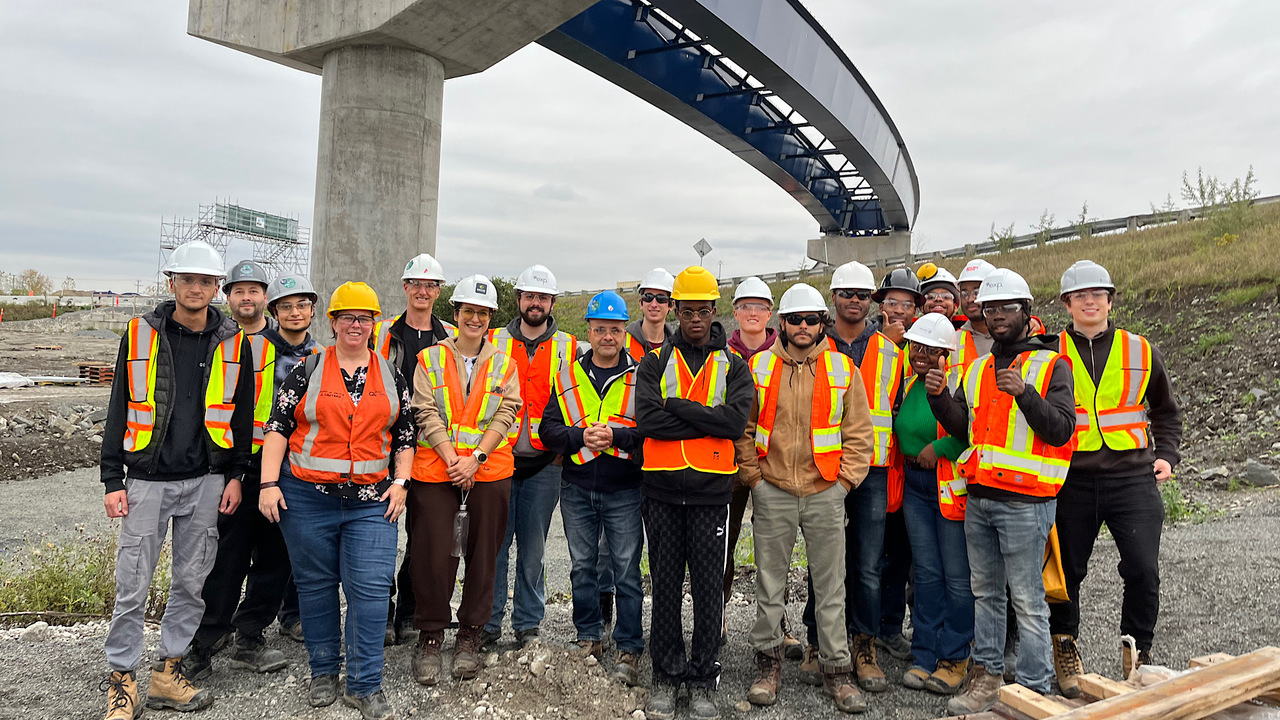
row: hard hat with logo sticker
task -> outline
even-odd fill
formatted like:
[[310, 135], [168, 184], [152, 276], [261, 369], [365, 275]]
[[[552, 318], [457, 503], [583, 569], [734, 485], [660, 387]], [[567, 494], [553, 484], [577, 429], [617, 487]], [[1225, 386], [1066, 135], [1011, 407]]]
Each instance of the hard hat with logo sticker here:
[[588, 305], [585, 319], [589, 319], [625, 321], [629, 320], [628, 310], [625, 302], [617, 292], [607, 290], [599, 293], [592, 298]]
[[977, 303], [997, 302], [1011, 300], [1033, 300], [1028, 284], [1022, 276], [1011, 270], [1003, 268], [995, 268], [982, 282], [977, 299]]
[[982, 282], [990, 273], [996, 269], [994, 265], [984, 260], [975, 258], [967, 263], [957, 280], [957, 283], [971, 282]]
[[270, 280], [265, 269], [256, 262], [249, 260], [242, 260], [235, 265], [225, 278], [222, 288], [224, 294], [229, 292], [232, 285], [239, 282], [256, 282], [262, 285], [265, 291], [269, 288]]
[[463, 277], [454, 287], [454, 290], [450, 299], [450, 303], [456, 305], [462, 303], [485, 307], [496, 310], [498, 306], [498, 297], [496, 289], [488, 277], [478, 274]]
[[526, 269], [518, 276], [514, 287], [515, 291], [542, 293], [553, 295], [558, 295], [558, 290], [555, 276], [548, 268], [542, 265], [533, 265]]
[[917, 319], [904, 336], [908, 341], [952, 351], [957, 349], [956, 336], [956, 331], [949, 318], [939, 313], [929, 313]]
[[407, 263], [402, 276], [402, 280], [416, 279], [444, 281], [445, 277], [441, 264], [430, 254], [423, 253], [416, 256]]
[[921, 294], [927, 294], [930, 289], [940, 286], [951, 292], [958, 302], [960, 296], [957, 282], [954, 276], [947, 270], [931, 263], [927, 263], [917, 270], [917, 277], [921, 280], [920, 290]]
[[297, 295], [309, 296], [313, 303], [318, 302], [318, 295], [307, 278], [300, 275], [284, 275], [271, 282], [268, 287], [268, 308], [273, 309], [277, 301], [285, 297]]

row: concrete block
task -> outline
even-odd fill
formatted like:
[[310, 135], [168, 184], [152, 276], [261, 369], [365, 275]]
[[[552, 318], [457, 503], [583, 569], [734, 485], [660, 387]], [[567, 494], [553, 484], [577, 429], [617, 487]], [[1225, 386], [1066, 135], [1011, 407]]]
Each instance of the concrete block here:
[[808, 241], [808, 257], [819, 262], [829, 265], [836, 266], [852, 261], [861, 262], [871, 267], [883, 267], [885, 260], [907, 256], [911, 251], [911, 235], [909, 231], [896, 231], [887, 236], [851, 237], [836, 235], [828, 235]]

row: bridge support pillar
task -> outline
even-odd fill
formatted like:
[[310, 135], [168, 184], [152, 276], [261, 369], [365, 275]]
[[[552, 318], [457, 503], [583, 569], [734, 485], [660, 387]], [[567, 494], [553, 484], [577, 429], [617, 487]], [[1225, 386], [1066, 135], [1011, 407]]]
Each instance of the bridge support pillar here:
[[885, 236], [852, 237], [830, 234], [808, 241], [808, 257], [831, 266], [838, 266], [851, 261], [857, 261], [872, 267], [886, 266], [890, 260], [901, 261], [911, 255], [911, 232], [899, 229]]

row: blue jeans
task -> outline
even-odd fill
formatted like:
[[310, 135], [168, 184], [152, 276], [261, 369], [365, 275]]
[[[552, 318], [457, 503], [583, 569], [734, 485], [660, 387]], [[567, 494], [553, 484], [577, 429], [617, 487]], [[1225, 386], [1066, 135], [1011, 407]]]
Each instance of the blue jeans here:
[[1040, 503], [1006, 502], [970, 497], [967, 504], [965, 530], [970, 566], [971, 585], [975, 598], [975, 630], [973, 659], [992, 673], [1001, 674], [1005, 670], [1003, 653], [1006, 630], [1006, 582], [1014, 607], [1020, 639], [1016, 672], [1017, 683], [1043, 694], [1049, 693], [1054, 676], [1048, 617], [1048, 605], [1045, 599], [1042, 572], [1045, 545], [1056, 514], [1056, 500]]
[[615, 593], [615, 584], [612, 566], [611, 555], [606, 536], [602, 528], [599, 543], [599, 554], [597, 566], [600, 593]]
[[[871, 467], [866, 477], [858, 487], [849, 492], [844, 501], [847, 521], [845, 528], [846, 552], [845, 556], [846, 620], [850, 634], [878, 635], [881, 627], [880, 570], [884, 543], [888, 492], [887, 487], [888, 473], [885, 467]], [[810, 579], [808, 589], [808, 598], [803, 613], [803, 622], [806, 627], [809, 645], [819, 645], [814, 606], [814, 587]]]
[[639, 563], [643, 542], [640, 488], [610, 492], [590, 491], [572, 483], [562, 482], [560, 490], [561, 513], [572, 563], [573, 618], [578, 640], [602, 640], [603, 622], [599, 601], [600, 583], [597, 572], [601, 532], [607, 539], [615, 582], [617, 614], [613, 637], [619, 651], [639, 655], [644, 651], [642, 620], [643, 591]]
[[551, 521], [559, 496], [561, 477], [561, 466], [549, 464], [536, 474], [523, 480], [512, 479], [507, 529], [496, 563], [493, 610], [484, 630], [500, 633], [506, 610], [510, 550], [513, 539], [517, 548], [512, 617], [512, 627], [517, 632], [539, 627], [545, 613], [545, 545]]
[[382, 689], [383, 643], [397, 550], [397, 525], [383, 517], [387, 503], [330, 497], [316, 490], [312, 484], [296, 479], [285, 467], [280, 476], [279, 486], [289, 509], [281, 511], [280, 526], [288, 546], [312, 677], [339, 674], [343, 648], [338, 587], [340, 583], [347, 602], [345, 638], [347, 693], [362, 698]]
[[936, 474], [931, 470], [921, 470], [908, 467], [905, 471], [903, 511], [911, 547], [915, 577], [912, 648], [914, 664], [932, 673], [938, 660], [962, 660], [968, 657], [974, 633], [974, 598], [971, 588], [964, 522], [944, 518], [940, 510]]

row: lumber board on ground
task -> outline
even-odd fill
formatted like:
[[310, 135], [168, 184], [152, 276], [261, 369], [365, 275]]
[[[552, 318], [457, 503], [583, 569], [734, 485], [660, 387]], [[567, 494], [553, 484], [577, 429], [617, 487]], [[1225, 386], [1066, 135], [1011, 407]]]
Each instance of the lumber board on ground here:
[[999, 691], [999, 698], [1001, 702], [1024, 714], [1028, 715], [1035, 720], [1041, 720], [1070, 711], [1070, 706], [1058, 702], [1050, 698], [1041, 695], [1035, 691], [1015, 683], [1002, 686]]
[[[1197, 669], [1220, 663], [1235, 658], [1231, 654], [1219, 652], [1191, 658], [1188, 664], [1189, 669]], [[1276, 706], [1280, 706], [1280, 692], [1272, 692], [1261, 695], [1256, 699], [1269, 705]]]
[[1093, 673], [1079, 675], [1078, 679], [1079, 687], [1083, 693], [1100, 700], [1135, 691], [1139, 688]]

